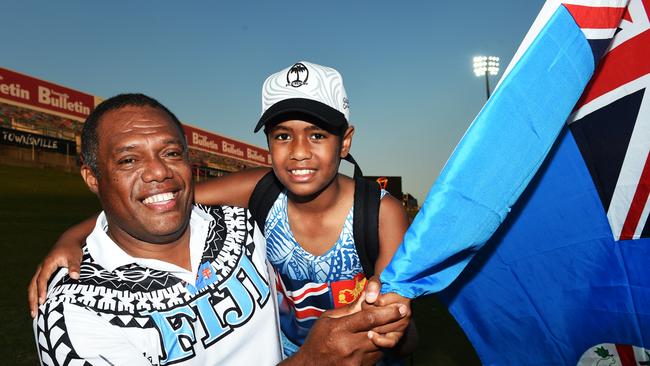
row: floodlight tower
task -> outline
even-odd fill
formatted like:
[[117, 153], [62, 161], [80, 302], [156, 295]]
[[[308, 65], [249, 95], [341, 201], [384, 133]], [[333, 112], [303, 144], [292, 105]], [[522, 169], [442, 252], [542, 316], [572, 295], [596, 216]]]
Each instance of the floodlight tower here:
[[495, 56], [477, 56], [473, 58], [473, 69], [476, 76], [479, 77], [484, 76], [485, 78], [487, 100], [490, 96], [489, 75], [497, 75], [499, 70], [499, 57]]

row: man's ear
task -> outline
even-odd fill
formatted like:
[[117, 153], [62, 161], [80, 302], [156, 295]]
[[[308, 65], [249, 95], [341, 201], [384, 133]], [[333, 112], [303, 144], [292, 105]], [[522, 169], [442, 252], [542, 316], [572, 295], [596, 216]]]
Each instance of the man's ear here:
[[83, 164], [80, 171], [81, 175], [88, 187], [93, 193], [98, 194], [98, 180], [96, 176], [90, 167], [84, 164]]
[[343, 135], [342, 140], [340, 155], [340, 158], [345, 158], [349, 153], [351, 147], [353, 135], [354, 135], [354, 126], [349, 126]]

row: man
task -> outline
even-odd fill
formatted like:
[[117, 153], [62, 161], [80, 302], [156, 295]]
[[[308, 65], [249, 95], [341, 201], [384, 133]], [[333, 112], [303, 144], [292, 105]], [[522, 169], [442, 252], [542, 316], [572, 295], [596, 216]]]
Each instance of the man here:
[[[269, 288], [274, 281], [269, 277], [263, 237], [245, 209], [234, 207], [201, 207], [192, 205], [193, 185], [185, 138], [179, 121], [169, 110], [153, 99], [140, 94], [126, 94], [111, 98], [99, 105], [87, 119], [82, 134], [82, 176], [89, 188], [99, 197], [103, 210], [85, 247], [80, 279], [72, 280], [64, 269], [53, 276], [45, 303], [40, 306], [34, 327], [39, 355], [42, 364], [78, 364], [135, 365], [275, 364], [281, 361], [275, 300]], [[373, 308], [338, 319], [328, 318], [318, 322], [302, 349], [286, 364], [364, 362], [376, 359], [378, 349], [368, 337], [368, 329], [401, 319], [400, 308]]]

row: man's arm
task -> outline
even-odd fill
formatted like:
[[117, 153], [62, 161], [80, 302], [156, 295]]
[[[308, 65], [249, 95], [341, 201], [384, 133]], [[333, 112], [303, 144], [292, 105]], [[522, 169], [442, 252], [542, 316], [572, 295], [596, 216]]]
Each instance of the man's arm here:
[[95, 365], [123, 365], [152, 366], [151, 362], [144, 356], [146, 349], [144, 343], [140, 350], [126, 338], [123, 329], [112, 325], [95, 313], [75, 304], [65, 303], [53, 303], [49, 302], [39, 307], [38, 314], [33, 323], [36, 344], [41, 365], [67, 365], [72, 360], [83, 360]]

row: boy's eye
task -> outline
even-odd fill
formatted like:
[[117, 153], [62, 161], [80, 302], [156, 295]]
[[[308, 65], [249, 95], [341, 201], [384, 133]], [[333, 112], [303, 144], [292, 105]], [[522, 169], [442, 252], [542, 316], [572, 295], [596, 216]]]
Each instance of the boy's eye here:
[[290, 139], [290, 135], [286, 133], [280, 133], [275, 135], [274, 139], [283, 141], [288, 140]]
[[325, 139], [327, 136], [323, 134], [319, 133], [313, 133], [311, 136], [311, 138], [316, 140]]

